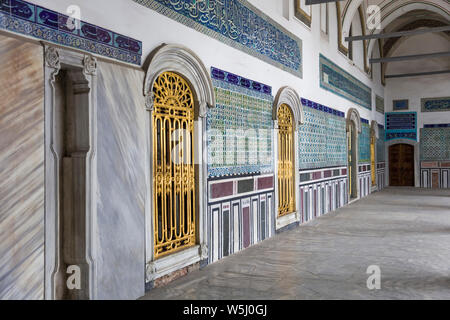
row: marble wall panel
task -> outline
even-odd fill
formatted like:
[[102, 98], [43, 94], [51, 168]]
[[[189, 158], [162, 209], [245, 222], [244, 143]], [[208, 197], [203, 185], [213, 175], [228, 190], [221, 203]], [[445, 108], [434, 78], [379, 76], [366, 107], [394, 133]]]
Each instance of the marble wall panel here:
[[98, 121], [97, 162], [98, 181], [97, 202], [98, 246], [97, 258], [98, 288], [98, 299], [134, 299], [143, 295], [145, 278], [144, 272], [145, 266], [144, 248], [145, 244], [144, 228], [145, 222], [144, 214], [145, 202], [145, 162], [146, 144], [145, 119], [146, 113], [142, 88], [145, 74], [141, 71], [107, 63], [100, 62], [98, 68]]
[[39, 45], [0, 35], [0, 182], [0, 299], [44, 299], [44, 125], [43, 48]]

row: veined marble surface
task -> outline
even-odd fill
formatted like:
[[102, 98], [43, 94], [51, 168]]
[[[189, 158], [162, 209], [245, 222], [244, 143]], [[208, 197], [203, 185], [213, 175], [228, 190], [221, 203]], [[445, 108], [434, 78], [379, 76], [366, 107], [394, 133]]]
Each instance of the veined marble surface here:
[[43, 50], [41, 46], [0, 35], [0, 172], [0, 299], [44, 299], [44, 119]]
[[98, 121], [97, 162], [98, 181], [97, 202], [98, 247], [97, 251], [98, 299], [133, 299], [143, 295], [145, 278], [144, 272], [145, 266], [144, 246], [145, 242], [144, 232], [145, 166], [146, 141], [145, 136], [145, 101], [142, 91], [144, 80], [144, 72], [108, 63], [98, 62], [98, 98], [97, 117]]

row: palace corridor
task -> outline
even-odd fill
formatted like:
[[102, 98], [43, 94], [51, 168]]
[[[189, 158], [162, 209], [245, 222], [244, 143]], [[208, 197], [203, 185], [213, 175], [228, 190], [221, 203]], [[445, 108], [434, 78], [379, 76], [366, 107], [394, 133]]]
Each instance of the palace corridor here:
[[[164, 287], [151, 290], [143, 299], [371, 299], [450, 299], [450, 191], [390, 187], [296, 228], [277, 235], [254, 246], [177, 280]], [[372, 264], [381, 268], [381, 290], [369, 290], [366, 285], [367, 277], [366, 270]]]
[[77, 300], [196, 299], [367, 299], [450, 298], [450, 0], [95, 0], [0, 0], [0, 300]]

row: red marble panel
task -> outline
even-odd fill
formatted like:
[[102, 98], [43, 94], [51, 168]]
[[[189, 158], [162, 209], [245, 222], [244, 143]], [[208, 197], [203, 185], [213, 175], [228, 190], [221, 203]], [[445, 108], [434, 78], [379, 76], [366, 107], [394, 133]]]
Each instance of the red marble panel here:
[[425, 161], [421, 162], [421, 167], [424, 168], [437, 168], [438, 166], [438, 162], [430, 162]]
[[322, 172], [320, 171], [318, 172], [313, 172], [313, 180], [317, 180], [322, 179]]
[[440, 165], [440, 167], [445, 168], [450, 168], [450, 162], [441, 162]]
[[217, 183], [211, 184], [211, 197], [212, 199], [224, 197], [233, 195], [233, 181], [228, 181], [230, 182]]
[[273, 188], [274, 184], [274, 177], [272, 176], [269, 177], [259, 178], [257, 184], [258, 182], [258, 190], [265, 189]]

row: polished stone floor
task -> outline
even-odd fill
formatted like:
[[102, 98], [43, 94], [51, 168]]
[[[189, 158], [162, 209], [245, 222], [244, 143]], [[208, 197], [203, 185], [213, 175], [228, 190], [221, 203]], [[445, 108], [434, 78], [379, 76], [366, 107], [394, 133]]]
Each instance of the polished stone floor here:
[[[429, 190], [409, 188], [387, 188], [309, 223], [285, 232], [252, 247], [192, 273], [161, 288], [151, 290], [143, 299], [354, 299], [450, 299], [450, 190]], [[381, 290], [371, 290], [367, 288], [367, 268], [371, 265], [378, 265], [381, 271]]]

